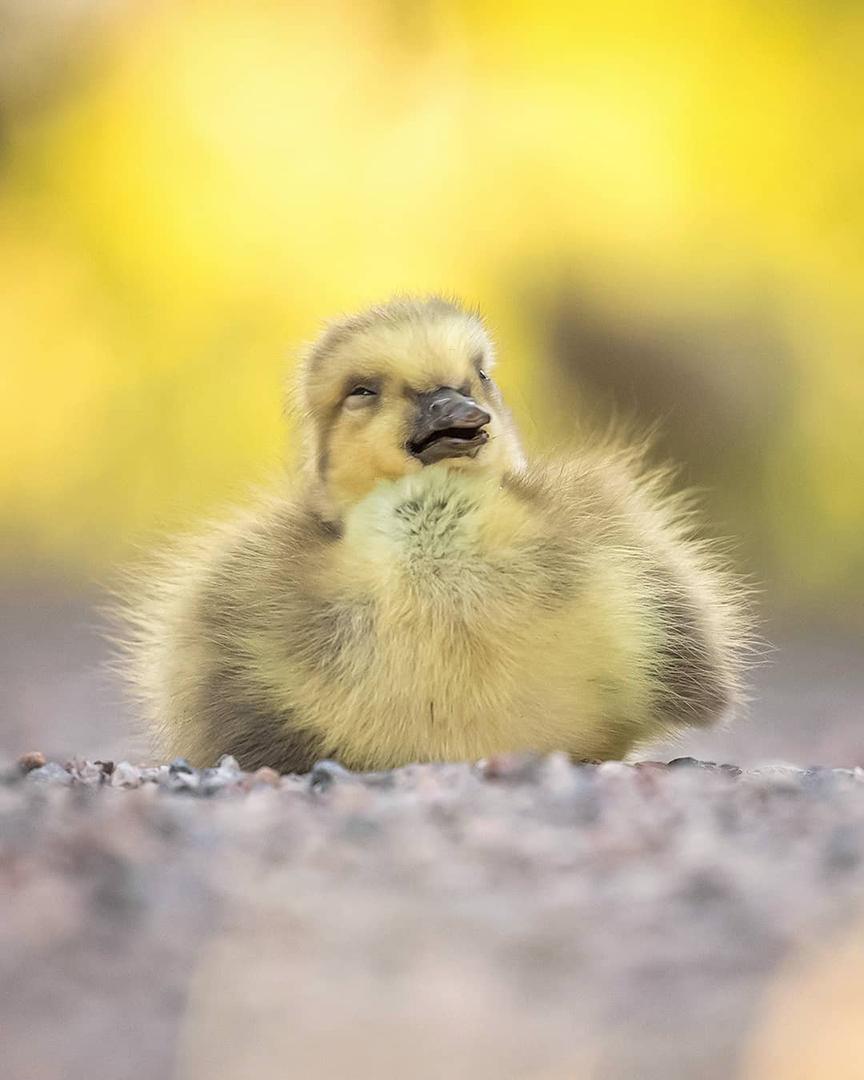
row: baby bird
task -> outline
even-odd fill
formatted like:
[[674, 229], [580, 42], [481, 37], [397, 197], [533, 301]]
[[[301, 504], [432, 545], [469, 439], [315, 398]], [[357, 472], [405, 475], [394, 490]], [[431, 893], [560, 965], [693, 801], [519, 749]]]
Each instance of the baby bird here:
[[304, 453], [301, 465], [282, 489], [166, 559], [133, 613], [131, 674], [162, 752], [202, 766], [230, 753], [248, 770], [268, 764], [285, 772], [303, 772], [325, 757], [357, 770], [385, 769], [413, 762], [473, 760], [505, 752], [561, 750], [580, 760], [622, 757], [636, 744], [685, 725], [708, 725], [739, 701], [744, 617], [739, 587], [695, 534], [685, 503], [668, 494], [664, 475], [645, 471], [639, 452], [601, 444], [556, 462], [528, 461], [493, 376], [494, 346], [480, 318], [447, 299], [402, 297], [333, 323], [303, 357], [299, 389]]

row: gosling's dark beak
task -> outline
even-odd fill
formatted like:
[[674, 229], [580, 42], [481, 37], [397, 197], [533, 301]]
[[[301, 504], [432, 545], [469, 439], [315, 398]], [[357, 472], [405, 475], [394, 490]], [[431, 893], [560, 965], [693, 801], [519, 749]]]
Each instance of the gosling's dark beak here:
[[425, 465], [450, 457], [473, 456], [488, 439], [488, 432], [483, 429], [491, 421], [491, 416], [472, 399], [449, 387], [441, 387], [436, 390], [418, 395], [417, 402], [417, 414], [408, 442], [408, 450]]

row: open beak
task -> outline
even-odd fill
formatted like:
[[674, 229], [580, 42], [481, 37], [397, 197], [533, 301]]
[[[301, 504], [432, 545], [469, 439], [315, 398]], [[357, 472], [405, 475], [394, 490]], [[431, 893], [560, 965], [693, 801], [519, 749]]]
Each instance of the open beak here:
[[407, 444], [409, 452], [426, 465], [451, 457], [466, 456], [473, 457], [489, 438], [485, 427], [492, 417], [472, 399], [449, 387], [441, 387], [436, 390], [418, 395], [418, 412]]

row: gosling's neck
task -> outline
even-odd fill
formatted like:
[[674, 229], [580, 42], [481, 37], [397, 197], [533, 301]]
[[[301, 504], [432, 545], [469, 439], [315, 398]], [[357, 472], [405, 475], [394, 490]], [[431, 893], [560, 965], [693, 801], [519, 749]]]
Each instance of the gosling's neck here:
[[468, 472], [433, 466], [394, 482], [383, 482], [350, 509], [344, 517], [343, 547], [346, 566], [354, 578], [406, 576], [433, 589], [446, 582], [453, 585], [475, 577], [487, 562], [532, 533], [536, 527], [523, 503], [513, 498], [498, 476], [480, 471]]

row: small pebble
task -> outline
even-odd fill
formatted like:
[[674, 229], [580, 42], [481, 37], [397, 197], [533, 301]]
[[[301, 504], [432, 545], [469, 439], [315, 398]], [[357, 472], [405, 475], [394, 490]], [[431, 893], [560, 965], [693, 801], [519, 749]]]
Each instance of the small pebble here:
[[37, 768], [29, 772], [28, 776], [29, 780], [39, 783], [59, 784], [63, 786], [71, 786], [73, 783], [73, 777], [63, 766], [55, 762], [49, 762], [45, 765]]
[[229, 755], [223, 755], [215, 768], [208, 768], [198, 772], [198, 786], [202, 794], [213, 794], [219, 791], [237, 787], [244, 775], [235, 758]]
[[100, 762], [91, 762], [85, 759], [76, 757], [65, 764], [66, 771], [71, 775], [74, 782], [90, 787], [98, 787], [109, 778], [104, 771]]
[[18, 768], [25, 774], [29, 773], [34, 770], [45, 766], [46, 760], [43, 753], [39, 751], [32, 751], [21, 755], [18, 760]]
[[142, 782], [147, 782], [157, 784], [163, 784], [169, 775], [169, 765], [162, 765], [160, 766], [149, 766], [140, 768]]
[[598, 776], [605, 778], [622, 778], [630, 774], [633, 767], [625, 762], [610, 760], [600, 763], [596, 768], [596, 772]]
[[378, 771], [361, 774], [362, 783], [367, 787], [381, 789], [389, 789], [394, 787], [396, 783], [396, 773], [391, 769], [386, 771]]
[[235, 757], [226, 753], [220, 757], [217, 762], [216, 769], [238, 773], [242, 771]]
[[505, 753], [492, 756], [477, 762], [475, 768], [482, 778], [486, 780], [499, 780], [517, 782], [533, 781], [537, 778], [541, 760], [539, 756], [531, 754]]
[[570, 795], [584, 780], [570, 760], [569, 756], [561, 752], [549, 754], [542, 762], [539, 771], [541, 781], [546, 788], [555, 795]]
[[176, 758], [169, 764], [169, 775], [174, 776], [181, 774], [193, 774], [195, 771], [185, 758]]
[[773, 787], [793, 790], [800, 787], [804, 771], [799, 767], [788, 765], [768, 765], [748, 770], [742, 777], [748, 781], [766, 783]]
[[141, 770], [135, 767], [126, 761], [121, 761], [114, 768], [112, 772], [110, 781], [112, 786], [127, 789], [131, 789], [139, 787], [142, 782]]
[[258, 769], [254, 774], [254, 780], [258, 783], [265, 784], [274, 787], [279, 787], [281, 780], [280, 774], [275, 770], [269, 767], [265, 766]]
[[163, 790], [179, 793], [197, 793], [201, 787], [203, 773], [191, 766], [185, 758], [178, 758], [171, 762], [165, 775], [157, 780]]
[[336, 783], [354, 779], [353, 774], [335, 761], [323, 760], [315, 764], [309, 774], [307, 781], [309, 790], [315, 792], [324, 792]]

